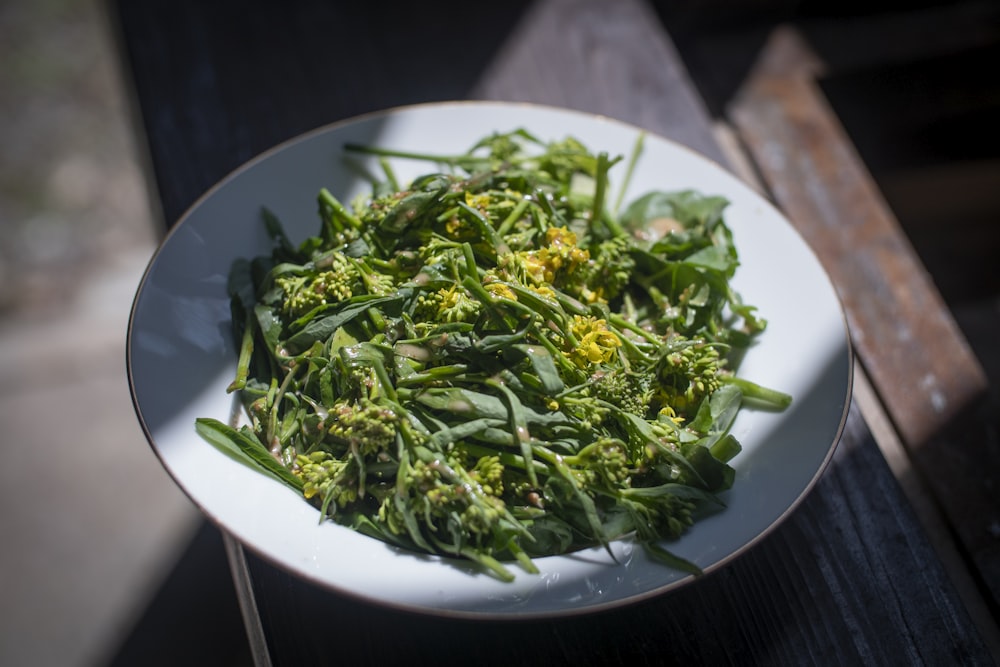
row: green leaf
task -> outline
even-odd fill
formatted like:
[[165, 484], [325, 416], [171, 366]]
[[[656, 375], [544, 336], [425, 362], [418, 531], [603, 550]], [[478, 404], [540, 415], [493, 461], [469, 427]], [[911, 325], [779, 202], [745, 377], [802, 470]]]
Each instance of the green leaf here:
[[223, 453], [244, 464], [269, 474], [273, 477], [301, 493], [303, 482], [275, 459], [264, 445], [249, 430], [237, 430], [217, 420], [210, 418], [198, 418], [195, 425], [197, 433]]
[[703, 400], [694, 419], [688, 424], [688, 428], [693, 431], [704, 434], [711, 433], [722, 433], [728, 431], [741, 406], [743, 394], [736, 384], [723, 384], [721, 387]]
[[484, 418], [480, 418], [457, 424], [451, 427], [445, 426], [434, 432], [428, 443], [433, 449], [442, 450], [447, 446], [479, 433], [490, 427], [502, 426], [506, 423], [505, 420]]
[[[434, 410], [452, 414], [453, 418], [466, 419], [486, 418], [504, 420], [508, 419], [509, 413], [506, 403], [497, 396], [469, 389], [456, 387], [444, 387], [442, 388], [431, 388], [417, 392], [413, 397], [416, 402]], [[527, 424], [551, 427], [562, 425], [572, 425], [574, 421], [560, 412], [541, 412], [522, 405], [524, 419]]]
[[735, 470], [727, 464], [715, 458], [709, 449], [698, 442], [682, 445], [682, 452], [685, 458], [696, 472], [704, 489], [711, 492], [719, 492], [730, 489], [735, 478]]
[[670, 567], [687, 573], [696, 576], [700, 576], [704, 574], [703, 570], [695, 564], [674, 554], [655, 543], [651, 542], [644, 542], [643, 546], [646, 552], [652, 559], [660, 562]]
[[684, 261], [690, 265], [698, 267], [710, 269], [721, 272], [730, 277], [735, 273], [738, 263], [730, 253], [724, 248], [717, 246], [708, 246], [697, 251], [686, 257]]
[[358, 344], [358, 339], [352, 335], [342, 326], [335, 330], [329, 341], [329, 350], [331, 354], [336, 353], [343, 347], [348, 347]]
[[268, 234], [281, 252], [289, 257], [298, 257], [299, 254], [287, 236], [280, 220], [274, 213], [264, 206], [262, 209], [262, 217]]
[[565, 386], [556, 366], [553, 357], [546, 348], [537, 345], [515, 344], [506, 349], [504, 356], [508, 359], [526, 361], [538, 379], [540, 390], [545, 394], [551, 396], [557, 395], [564, 390]]
[[639, 229], [651, 220], [665, 218], [676, 220], [689, 229], [698, 226], [712, 226], [722, 220], [722, 213], [729, 203], [726, 198], [719, 196], [706, 196], [692, 190], [675, 191], [676, 192], [653, 191], [639, 197], [630, 204], [622, 216], [623, 225], [631, 229]]
[[706, 483], [701, 479], [699, 472], [685, 456], [662, 444], [658, 435], [654, 433], [650, 425], [646, 420], [631, 413], [616, 409], [618, 417], [623, 421], [633, 449], [637, 450], [648, 445], [652, 445], [669, 461], [681, 470], [682, 475], [686, 475], [690, 482], [694, 484], [700, 484], [707, 487]]
[[392, 295], [381, 297], [366, 295], [355, 297], [346, 302], [334, 313], [313, 319], [298, 332], [287, 340], [287, 346], [291, 352], [299, 352], [309, 348], [315, 341], [325, 341], [338, 329], [360, 316], [365, 314], [369, 309], [399, 303], [411, 296], [412, 290], [408, 288], [402, 288]]
[[525, 551], [532, 555], [543, 556], [555, 553], [564, 553], [572, 547], [574, 538], [574, 529], [563, 520], [551, 514], [547, 514], [529, 522], [528, 529], [534, 539], [523, 545]]
[[280, 346], [283, 327], [279, 316], [273, 308], [259, 303], [254, 309], [254, 312], [260, 332], [271, 354], [275, 354]]
[[702, 489], [688, 485], [676, 483], [668, 483], [660, 485], [647, 487], [634, 487], [622, 490], [621, 495], [628, 498], [659, 498], [665, 496], [670, 496], [700, 502], [705, 501], [713, 503], [720, 503], [719, 499], [714, 495]]
[[227, 293], [245, 310], [252, 309], [256, 301], [256, 288], [255, 288], [251, 262], [244, 259], [238, 259], [231, 266], [227, 282]]
[[447, 190], [443, 188], [436, 191], [421, 191], [415, 192], [403, 198], [383, 219], [379, 225], [377, 231], [384, 247], [393, 248], [397, 239], [409, 230], [414, 221], [422, 219], [434, 206]]

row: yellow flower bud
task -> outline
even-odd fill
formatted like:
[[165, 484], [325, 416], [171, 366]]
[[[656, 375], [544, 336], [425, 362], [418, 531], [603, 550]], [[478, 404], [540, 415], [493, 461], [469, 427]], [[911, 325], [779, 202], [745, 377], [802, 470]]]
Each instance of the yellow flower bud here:
[[517, 297], [507, 284], [494, 282], [485, 286], [486, 289], [491, 295], [506, 299], [513, 301], [517, 301]]
[[571, 330], [579, 343], [570, 353], [571, 357], [580, 368], [609, 361], [622, 342], [615, 333], [607, 329], [607, 321], [589, 316], [578, 316], [574, 316]]
[[465, 195], [465, 202], [469, 207], [481, 210], [485, 210], [487, 206], [491, 203], [491, 197], [487, 194], [474, 194], [466, 190]]

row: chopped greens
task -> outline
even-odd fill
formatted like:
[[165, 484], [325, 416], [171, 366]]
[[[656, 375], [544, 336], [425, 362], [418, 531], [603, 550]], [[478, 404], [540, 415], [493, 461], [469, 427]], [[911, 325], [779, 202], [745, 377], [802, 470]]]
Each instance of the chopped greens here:
[[[732, 486], [735, 471], [727, 464], [741, 449], [729, 429], [742, 404], [784, 409], [792, 398], [734, 375], [735, 365], [766, 322], [729, 285], [738, 265], [738, 253], [723, 216], [727, 200], [690, 191], [647, 193], [618, 212], [625, 184], [611, 209], [609, 172], [622, 158], [593, 153], [573, 137], [548, 143], [520, 130], [488, 136], [459, 156], [423, 155], [349, 144], [347, 151], [378, 156], [386, 177], [347, 206], [325, 189], [318, 194], [319, 233], [296, 246], [287, 238], [279, 220], [265, 209], [264, 222], [274, 241], [272, 254], [238, 262], [230, 277], [233, 317], [241, 357], [230, 391], [238, 391], [249, 423], [237, 429], [213, 419], [198, 419], [196, 428], [211, 444], [287, 484], [319, 509], [321, 521], [327, 518], [404, 549], [470, 559], [505, 581], [513, 578], [510, 562], [535, 573], [532, 557], [560, 554], [633, 535], [655, 559], [696, 574], [698, 567], [666, 551], [662, 543], [682, 535], [705, 507], [722, 506], [719, 494]], [[400, 190], [389, 159], [425, 159], [436, 168]], [[627, 181], [642, 147], [641, 136], [625, 173]]]

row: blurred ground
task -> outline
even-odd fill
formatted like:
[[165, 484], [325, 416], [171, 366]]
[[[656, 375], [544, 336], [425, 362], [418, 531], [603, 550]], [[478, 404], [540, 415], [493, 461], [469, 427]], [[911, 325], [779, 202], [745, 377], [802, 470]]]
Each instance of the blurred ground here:
[[164, 472], [145, 441], [131, 405], [125, 373], [125, 339], [130, 303], [156, 240], [128, 108], [103, 6], [94, 0], [6, 0], [0, 4], [0, 346], [0, 441], [5, 461], [0, 474], [0, 665], [89, 665], [106, 663], [177, 559], [178, 553], [198, 525], [197, 513]]

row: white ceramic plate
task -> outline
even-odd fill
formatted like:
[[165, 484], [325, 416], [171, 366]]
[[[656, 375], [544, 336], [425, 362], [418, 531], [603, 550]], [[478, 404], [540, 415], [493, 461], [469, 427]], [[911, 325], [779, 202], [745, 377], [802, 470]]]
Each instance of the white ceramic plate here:
[[[330, 522], [318, 523], [318, 511], [285, 486], [224, 456], [194, 433], [195, 417], [229, 418], [233, 402], [224, 389], [234, 376], [237, 353], [232, 343], [227, 276], [232, 261], [268, 253], [271, 246], [261, 221], [261, 206], [270, 207], [282, 220], [295, 243], [319, 231], [315, 195], [324, 186], [345, 202], [369, 185], [344, 158], [342, 144], [350, 142], [441, 153], [462, 151], [487, 133], [523, 127], [543, 139], [580, 138], [590, 149], [629, 156], [639, 130], [621, 122], [570, 111], [520, 104], [461, 102], [400, 108], [331, 125], [281, 145], [239, 168], [200, 199], [180, 220], [153, 256], [133, 304], [127, 343], [128, 371], [135, 409], [154, 450], [172, 477], [209, 518], [267, 560], [322, 586], [379, 603], [423, 612], [482, 617], [574, 614], [629, 603], [690, 582], [694, 578], [647, 560], [642, 549], [625, 540], [615, 543], [616, 563], [600, 549], [538, 560], [540, 575], [518, 572], [514, 583], [502, 583], [459, 562], [405, 553]], [[702, 520], [668, 549], [709, 571], [721, 567], [773, 529], [805, 497], [830, 459], [846, 417], [851, 381], [851, 356], [842, 309], [827, 276], [804, 241], [771, 205], [719, 166], [669, 141], [649, 135], [626, 201], [650, 190], [693, 189], [726, 196], [732, 203], [725, 213], [742, 259], [734, 285], [769, 321], [769, 328], [743, 361], [741, 376], [794, 395], [793, 407], [781, 414], [743, 410], [732, 430], [745, 449], [733, 462], [738, 477], [726, 498], [728, 509]], [[403, 180], [434, 169], [430, 164], [398, 160], [393, 165]]]

